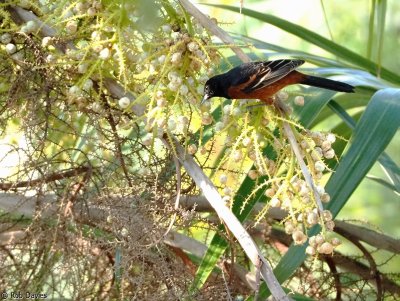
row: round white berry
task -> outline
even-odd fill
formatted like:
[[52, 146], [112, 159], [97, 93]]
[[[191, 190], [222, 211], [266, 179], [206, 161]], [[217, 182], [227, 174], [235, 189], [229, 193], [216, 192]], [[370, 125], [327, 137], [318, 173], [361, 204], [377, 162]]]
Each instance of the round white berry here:
[[88, 70], [88, 64], [84, 63], [80, 64], [78, 66], [78, 73], [83, 74]]
[[323, 152], [324, 157], [327, 159], [331, 159], [335, 157], [335, 153], [334, 149], [330, 149], [328, 150]]
[[337, 246], [341, 244], [341, 242], [339, 238], [332, 238], [331, 242], [333, 246]]
[[226, 205], [224, 206], [229, 206], [231, 198], [230, 196], [225, 196], [222, 198], [222, 202]]
[[285, 224], [285, 233], [290, 234], [292, 234], [294, 232], [295, 228], [292, 222], [291, 221], [287, 221]]
[[9, 43], [5, 46], [6, 53], [7, 52], [9, 54], [14, 54], [17, 50], [17, 48], [15, 44]]
[[190, 144], [188, 147], [188, 152], [189, 154], [194, 155], [197, 151], [197, 146], [194, 144]]
[[257, 155], [256, 157], [256, 152], [254, 151], [249, 151], [247, 155], [249, 156], [247, 157], [253, 161], [256, 161]]
[[163, 98], [164, 96], [164, 94], [162, 90], [157, 90], [155, 94], [156, 99]]
[[232, 115], [236, 117], [240, 116], [242, 115], [242, 111], [240, 107], [235, 107], [232, 111]]
[[200, 110], [203, 112], [209, 112], [211, 108], [211, 103], [208, 99], [207, 101], [203, 102], [200, 107]]
[[12, 41], [12, 37], [9, 33], [5, 33], [1, 35], [0, 38], [0, 42], [3, 44], [7, 44], [11, 42]]
[[84, 83], [82, 87], [83, 90], [88, 91], [93, 87], [93, 81], [91, 79], [87, 79]]
[[265, 194], [267, 197], [272, 198], [275, 194], [276, 193], [275, 189], [271, 188], [268, 188], [265, 192]]
[[213, 120], [212, 116], [207, 113], [204, 113], [202, 116], [201, 121], [203, 125], [207, 125], [211, 124]]
[[227, 195], [231, 195], [232, 191], [233, 190], [229, 187], [225, 187], [223, 191], [224, 194]]
[[316, 237], [317, 236], [311, 236], [309, 239], [309, 245], [313, 247], [316, 247], [317, 246]]
[[98, 31], [93, 31], [91, 34], [91, 39], [94, 40], [100, 40], [101, 38], [101, 33]]
[[199, 45], [195, 42], [193, 41], [187, 44], [187, 49], [191, 52], [192, 52], [196, 51], [199, 47]]
[[295, 245], [300, 245], [304, 243], [307, 239], [307, 237], [301, 230], [297, 230], [293, 232], [292, 237]]
[[225, 105], [223, 108], [223, 113], [226, 114], [230, 114], [231, 110], [231, 105]]
[[168, 119], [167, 123], [168, 127], [168, 128], [170, 131], [174, 131], [176, 128], [176, 123], [174, 119]]
[[168, 86], [167, 84], [168, 89], [174, 92], [176, 92], [179, 88], [179, 83], [175, 82], [177, 81], [172, 81], [170, 82], [169, 82]]
[[315, 169], [320, 172], [324, 171], [325, 169], [325, 165], [322, 161], [319, 161], [315, 162]]
[[320, 234], [317, 234], [315, 237], [315, 241], [316, 245], [321, 245], [324, 241], [325, 243], [325, 238]]
[[81, 94], [81, 90], [78, 86], [74, 85], [70, 87], [69, 90], [69, 94], [73, 96], [77, 96]]
[[315, 255], [316, 251], [314, 247], [309, 245], [309, 247], [308, 245], [305, 251], [306, 253], [307, 254], [312, 256]]
[[300, 188], [299, 194], [302, 196], [308, 195], [309, 193], [309, 189], [306, 184], [302, 184]]
[[248, 173], [249, 178], [253, 180], [257, 179], [258, 175], [258, 174], [257, 170], [252, 169], [252, 171], [251, 169]]
[[50, 63], [56, 61], [56, 57], [54, 55], [50, 54], [48, 56], [47, 54], [46, 61], [46, 62]]
[[330, 200], [330, 195], [328, 193], [324, 193], [321, 197], [321, 201], [325, 203], [329, 202]]
[[228, 178], [227, 177], [225, 174], [221, 174], [219, 178], [221, 184], [225, 184], [226, 183]]
[[277, 197], [273, 197], [270, 201], [269, 203], [271, 207], [279, 207], [281, 206], [281, 202]]
[[333, 252], [333, 248], [332, 244], [328, 242], [325, 242], [317, 248], [317, 251], [322, 254], [332, 254]]
[[86, 7], [85, 3], [81, 2], [78, 2], [75, 7], [74, 11], [78, 12], [76, 13], [81, 13], [83, 14], [86, 8]]
[[142, 139], [142, 141], [143, 145], [148, 146], [152, 144], [153, 140], [153, 134], [151, 133], [149, 133], [145, 135]]
[[329, 231], [333, 231], [335, 226], [335, 225], [334, 221], [330, 220], [331, 221], [326, 221], [325, 224], [325, 228]]
[[66, 25], [66, 29], [67, 33], [72, 34], [76, 33], [77, 31], [78, 25], [77, 21], [73, 20], [69, 21], [68, 21]]
[[334, 218], [333, 217], [332, 213], [328, 210], [324, 210], [322, 213], [322, 218], [323, 216], [324, 221], [330, 221]]
[[188, 77], [186, 80], [189, 85], [192, 86], [194, 85], [194, 79], [192, 77]]
[[48, 36], [47, 36], [43, 38], [41, 43], [42, 45], [42, 47], [46, 47], [51, 44], [52, 38]]
[[242, 141], [243, 146], [247, 147], [248, 146], [249, 146], [251, 142], [251, 138], [249, 137], [245, 137]]
[[129, 98], [127, 97], [123, 97], [119, 99], [118, 104], [122, 109], [126, 109], [130, 104], [131, 102]]
[[100, 10], [102, 7], [101, 1], [94, 1], [92, 4], [94, 8], [97, 8], [95, 9]]
[[161, 64], [163, 64], [165, 62], [166, 56], [167, 55], [162, 55], [158, 58], [158, 62]]
[[11, 57], [13, 60], [20, 61], [24, 60], [24, 56], [23, 52], [19, 51], [21, 52], [17, 52], [11, 55]]
[[307, 214], [307, 222], [310, 226], [314, 225], [318, 223], [318, 214], [314, 212], [311, 212]]
[[326, 136], [326, 141], [330, 142], [332, 145], [336, 140], [336, 136], [334, 134], [330, 133]]
[[218, 121], [215, 125], [215, 129], [216, 131], [220, 131], [224, 129], [224, 123], [220, 121]]
[[178, 52], [174, 53], [173, 53], [171, 57], [171, 63], [176, 65], [181, 63], [182, 57], [182, 53]]
[[327, 150], [331, 149], [331, 142], [325, 140], [325, 141], [322, 142], [321, 147], [323, 151], [327, 151]]
[[298, 106], [304, 106], [305, 101], [303, 96], [296, 96], [294, 99], [294, 103]]
[[26, 23], [26, 27], [28, 31], [29, 32], [33, 32], [37, 30], [39, 26], [38, 25], [36, 21], [32, 20], [31, 20]]
[[235, 162], [239, 162], [243, 159], [243, 155], [241, 150], [235, 150], [233, 153], [232, 157]]
[[173, 81], [180, 76], [178, 74], [176, 71], [170, 71], [167, 76], [170, 81]]
[[280, 91], [276, 93], [276, 97], [282, 101], [286, 101], [288, 98], [289, 97], [287, 92], [283, 91]]
[[122, 228], [120, 232], [121, 236], [126, 237], [129, 235], [129, 229], [128, 231], [125, 227], [123, 228]]
[[187, 86], [183, 84], [181, 85], [179, 91], [180, 89], [180, 94], [184, 95], [188, 95], [187, 94], [189, 90]]
[[109, 48], [104, 48], [100, 51], [99, 56], [99, 58], [103, 60], [106, 60], [110, 58], [111, 54], [111, 52]]
[[90, 7], [89, 9], [88, 7], [87, 14], [90, 16], [95, 16], [97, 12], [95, 8], [94, 7]]
[[161, 27], [164, 32], [167, 33], [171, 32], [171, 30], [172, 30], [170, 25], [169, 24], [165, 24], [167, 25], [164, 25]]

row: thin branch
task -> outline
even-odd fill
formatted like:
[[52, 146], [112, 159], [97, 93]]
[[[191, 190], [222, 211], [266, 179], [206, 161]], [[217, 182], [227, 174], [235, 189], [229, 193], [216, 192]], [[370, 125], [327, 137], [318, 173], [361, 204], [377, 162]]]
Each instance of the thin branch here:
[[23, 187], [33, 187], [37, 185], [52, 182], [59, 180], [76, 176], [82, 173], [88, 172], [91, 168], [87, 166], [81, 166], [70, 170], [58, 172], [56, 173], [52, 173], [44, 177], [32, 180], [24, 181], [13, 183], [10, 182], [6, 183], [0, 183], [0, 190], [9, 191], [7, 190], [15, 189]]
[[[370, 277], [374, 277], [376, 281], [377, 295], [377, 300], [382, 300], [382, 285], [381, 274], [378, 269], [375, 260], [365, 246], [351, 234], [346, 233], [344, 236], [345, 237], [355, 245], [363, 254], [365, 258], [368, 262], [371, 270]], [[369, 280], [369, 278], [366, 279]]]
[[335, 300], [339, 301], [343, 299], [341, 299], [342, 291], [342, 287], [340, 279], [340, 276], [338, 272], [335, 264], [331, 257], [326, 256], [325, 259], [325, 260], [331, 271], [331, 273], [334, 279], [336, 290], [336, 296]]
[[299, 164], [304, 177], [309, 187], [312, 189], [314, 196], [315, 201], [318, 207], [320, 214], [324, 210], [322, 202], [316, 188], [310, 172], [307, 166], [304, 161], [300, 151], [299, 145], [293, 131], [292, 130], [288, 122], [283, 122], [283, 128], [285, 132], [290, 144]]
[[351, 235], [355, 238], [379, 249], [384, 249], [393, 253], [400, 254], [400, 239], [396, 239], [387, 235], [378, 232], [361, 226], [352, 224], [344, 221], [335, 220], [335, 231], [346, 238], [347, 233]]
[[181, 4], [189, 14], [193, 16], [201, 25], [224, 42], [225, 44], [230, 45], [230, 47], [240, 59], [244, 62], [251, 62], [250, 58], [244, 53], [242, 49], [236, 46], [234, 41], [232, 37], [217, 25], [199, 10], [191, 3], [187, 0], [178, 0]]
[[[195, 182], [197, 186], [201, 189], [203, 193], [220, 218], [226, 225], [238, 241], [251, 262], [256, 266], [260, 265], [260, 259], [262, 263], [260, 267], [261, 274], [274, 297], [279, 300], [291, 300], [285, 293], [277, 280], [269, 263], [264, 257], [251, 237], [233, 213], [225, 206], [219, 193], [209, 178], [205, 175], [203, 171], [190, 155], [186, 154], [183, 148], [173, 136], [174, 149], [175, 148], [177, 157], [187, 172]], [[162, 138], [163, 143], [169, 148], [169, 142]]]

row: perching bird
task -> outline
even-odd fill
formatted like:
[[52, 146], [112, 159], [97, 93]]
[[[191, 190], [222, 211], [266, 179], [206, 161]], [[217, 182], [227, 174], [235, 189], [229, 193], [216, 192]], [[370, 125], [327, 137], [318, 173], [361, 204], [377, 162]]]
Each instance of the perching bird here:
[[269, 104], [273, 102], [273, 95], [286, 86], [294, 84], [302, 84], [341, 92], [354, 93], [354, 86], [341, 82], [319, 77], [304, 74], [294, 70], [304, 63], [304, 60], [299, 60], [281, 59], [283, 60], [252, 62], [242, 64], [225, 73], [212, 77], [206, 82], [204, 90], [204, 96], [202, 102], [213, 97], [223, 97], [229, 99], [259, 99]]

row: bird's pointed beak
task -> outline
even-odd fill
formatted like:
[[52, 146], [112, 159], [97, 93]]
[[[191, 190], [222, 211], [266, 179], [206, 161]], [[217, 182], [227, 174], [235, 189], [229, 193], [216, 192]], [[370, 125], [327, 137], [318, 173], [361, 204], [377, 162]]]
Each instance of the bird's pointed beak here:
[[209, 95], [208, 94], [204, 94], [203, 98], [200, 103], [200, 105], [204, 104], [205, 101], [209, 99]]

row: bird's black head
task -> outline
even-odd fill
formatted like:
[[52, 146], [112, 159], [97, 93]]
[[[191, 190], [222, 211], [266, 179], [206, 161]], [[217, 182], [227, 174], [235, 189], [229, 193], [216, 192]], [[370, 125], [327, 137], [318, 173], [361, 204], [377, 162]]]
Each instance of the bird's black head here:
[[224, 85], [224, 81], [221, 75], [217, 75], [209, 79], [206, 83], [204, 87], [204, 94], [203, 98], [202, 103], [207, 100], [214, 97], [221, 97], [230, 98], [226, 93]]

